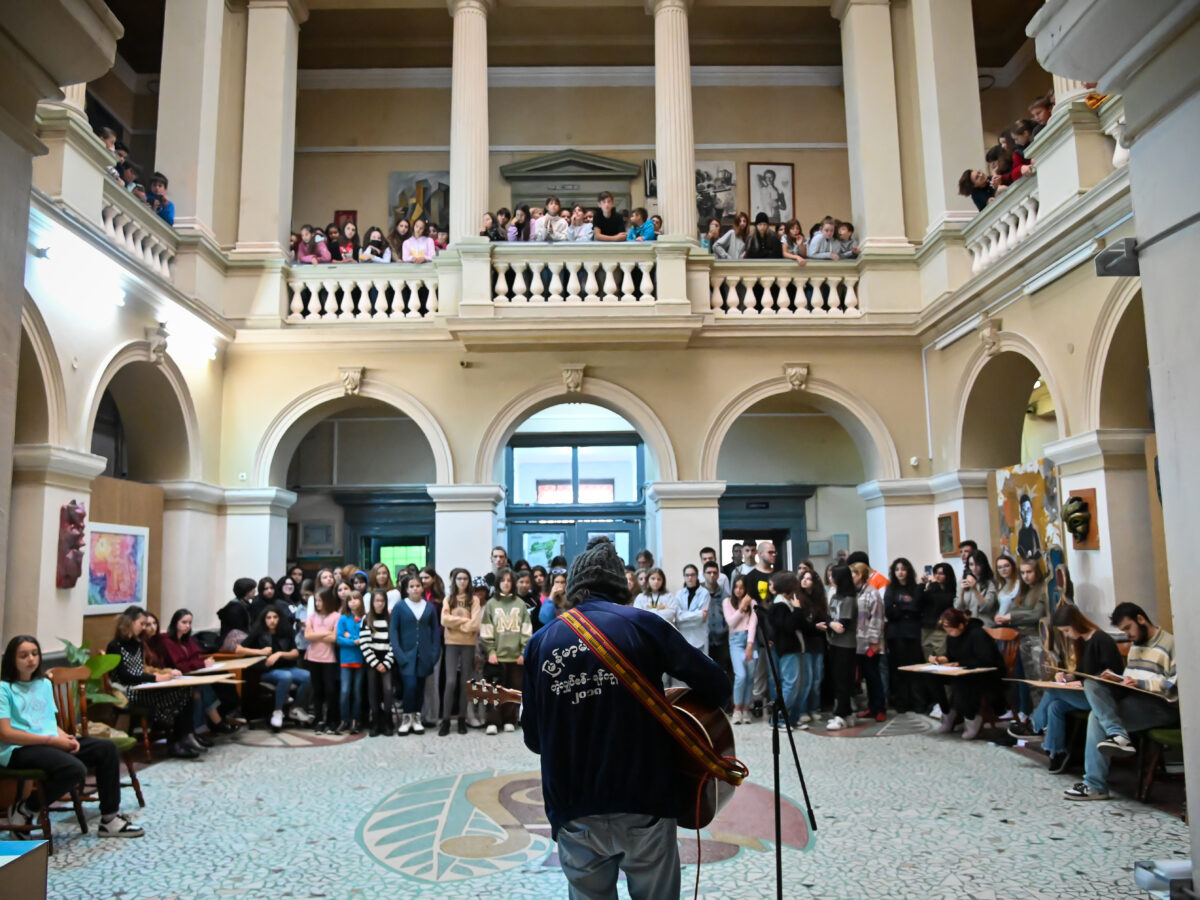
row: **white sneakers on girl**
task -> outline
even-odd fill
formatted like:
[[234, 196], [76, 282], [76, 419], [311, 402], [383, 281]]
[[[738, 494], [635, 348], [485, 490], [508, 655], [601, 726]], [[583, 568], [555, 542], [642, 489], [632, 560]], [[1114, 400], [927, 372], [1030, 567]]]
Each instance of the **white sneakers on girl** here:
[[488, 735], [496, 735], [498, 732], [497, 726], [493, 724], [489, 724], [486, 728], [485, 733]]
[[826, 730], [840, 730], [847, 727], [844, 719], [839, 716], [834, 716], [826, 725]]
[[421, 714], [419, 713], [409, 715], [412, 732], [415, 734], [423, 734], [425, 730], [421, 720]]
[[401, 719], [397, 734], [401, 736], [404, 736], [409, 734], [413, 727], [413, 714], [403, 713]]

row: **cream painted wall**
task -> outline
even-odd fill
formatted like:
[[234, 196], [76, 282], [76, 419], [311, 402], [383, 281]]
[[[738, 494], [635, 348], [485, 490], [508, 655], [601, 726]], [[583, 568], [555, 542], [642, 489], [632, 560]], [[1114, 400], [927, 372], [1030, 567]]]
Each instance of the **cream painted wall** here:
[[[337, 209], [357, 209], [360, 227], [376, 224], [386, 228], [391, 219], [391, 202], [387, 195], [387, 173], [399, 170], [448, 170], [447, 151], [316, 153], [302, 151], [320, 147], [445, 147], [449, 140], [449, 90], [428, 89], [374, 89], [334, 91], [302, 91], [299, 95], [293, 224], [327, 224]], [[653, 88], [494, 88], [489, 95], [489, 136], [492, 146], [590, 148], [602, 155], [639, 164], [654, 155]], [[845, 143], [844, 102], [839, 88], [694, 88], [695, 126], [697, 144], [735, 145], [745, 143]], [[790, 163], [794, 166], [797, 214], [805, 226], [826, 214], [849, 216], [849, 175], [846, 151], [842, 148], [794, 150], [697, 149], [698, 160], [730, 160], [737, 164], [737, 208], [749, 209], [748, 162]], [[491, 155], [490, 192], [492, 209], [511, 205], [511, 190], [498, 171], [502, 165], [541, 154], [537, 151], [494, 151]], [[648, 206], [640, 177], [631, 184], [634, 204]], [[611, 150], [606, 147], [643, 144], [647, 149]]]
[[[343, 507], [334, 501], [328, 492], [299, 492], [297, 501], [288, 512], [288, 523], [299, 523], [302, 529], [304, 522], [331, 522], [334, 526], [334, 551], [332, 555], [340, 555], [344, 540], [345, 515]], [[302, 555], [306, 550], [301, 544], [302, 537], [298, 536], [297, 552]]]
[[[830, 539], [833, 534], [848, 534], [850, 550], [867, 548], [867, 511], [865, 503], [858, 494], [855, 486], [825, 485], [818, 488], [814, 496], [806, 503], [806, 519], [809, 541]], [[811, 556], [822, 575], [824, 564], [834, 561], [832, 556]]]
[[407, 419], [361, 418], [352, 412], [345, 418], [329, 419], [319, 423], [300, 441], [288, 472], [288, 486], [369, 485], [427, 484], [436, 482], [435, 463], [427, 442], [415, 423]]
[[724, 441], [718, 461], [717, 478], [732, 483], [744, 482], [854, 485], [864, 480], [863, 466], [852, 438], [835, 419], [823, 415], [749, 414], [739, 417]]

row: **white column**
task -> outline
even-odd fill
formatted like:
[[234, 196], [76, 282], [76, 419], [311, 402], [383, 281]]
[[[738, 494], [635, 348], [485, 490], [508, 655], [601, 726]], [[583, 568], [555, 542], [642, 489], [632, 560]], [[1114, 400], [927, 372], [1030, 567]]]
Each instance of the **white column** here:
[[929, 232], [937, 231], [944, 223], [966, 222], [975, 216], [976, 210], [970, 198], [958, 195], [957, 183], [963, 169], [981, 157], [983, 148], [981, 112], [971, 4], [956, 0], [912, 0], [912, 10], [922, 143], [922, 155]]
[[478, 235], [483, 215], [488, 209], [488, 193], [490, 178], [487, 61], [487, 18], [494, 0], [447, 0], [453, 23], [450, 149], [450, 218], [451, 242]]
[[658, 202], [666, 235], [697, 241], [697, 214], [696, 209], [694, 127], [692, 105], [688, 17], [691, 0], [647, 0], [647, 11], [654, 15], [655, 49], [655, 113]]
[[238, 577], [278, 577], [286, 564], [287, 512], [296, 501], [296, 494], [284, 488], [267, 488], [225, 489], [221, 516], [218, 528], [218, 559], [222, 560], [219, 588], [223, 593], [231, 591], [233, 583]]
[[291, 226], [297, 86], [298, 27], [308, 18], [304, 0], [248, 0], [247, 46], [238, 230], [235, 251], [243, 255], [285, 258], [287, 239]]
[[74, 500], [90, 510], [91, 481], [105, 469], [105, 458], [63, 447], [42, 444], [13, 447], [12, 493], [8, 533], [8, 564], [3, 628], [6, 635], [24, 633], [36, 635], [47, 653], [60, 649], [63, 637], [78, 645], [82, 637], [82, 624], [88, 589], [86, 542], [82, 573], [73, 588], [56, 587], [61, 507]]
[[76, 83], [60, 87], [63, 93], [63, 99], [43, 101], [40, 105], [49, 106], [59, 106], [69, 111], [83, 122], [87, 121], [85, 112], [86, 100], [86, 83]]
[[[993, 509], [988, 492], [988, 480], [991, 470], [977, 469], [961, 469], [933, 475], [929, 481], [934, 500], [934, 517], [954, 512], [958, 515], [959, 540], [973, 540], [990, 555], [992, 543], [991, 530]], [[956, 544], [953, 556], [944, 556], [939, 552], [921, 565], [927, 565], [939, 559], [952, 564], [959, 578], [962, 574], [962, 567]]]
[[1091, 620], [1105, 623], [1117, 603], [1130, 598], [1146, 609], [1153, 621], [1160, 622], [1152, 565], [1147, 564], [1153, 557], [1148, 486], [1145, 463], [1145, 440], [1151, 431], [1140, 429], [1100, 429], [1046, 444], [1045, 455], [1060, 466], [1059, 503], [1064, 505], [1073, 490], [1094, 489], [1097, 500], [1090, 510], [1100, 547], [1094, 550], [1076, 550], [1073, 538], [1064, 530], [1065, 557], [1075, 586], [1076, 602]]
[[1055, 103], [1054, 112], [1064, 109], [1074, 100], [1085, 98], [1090, 91], [1083, 81], [1068, 78], [1058, 75], [1051, 75], [1055, 94]]
[[872, 567], [885, 572], [891, 561], [900, 556], [907, 557], [918, 569], [941, 558], [938, 545], [934, 500], [930, 480], [925, 478], [878, 480], [858, 485], [857, 491], [867, 505], [868, 551]]
[[680, 586], [683, 566], [688, 563], [698, 563], [699, 548], [706, 546], [719, 547], [720, 536], [719, 501], [726, 488], [725, 481], [690, 481], [686, 482], [656, 482], [649, 484], [647, 492], [647, 523], [651, 538], [647, 543], [672, 584]]
[[490, 555], [492, 547], [497, 544], [497, 510], [504, 497], [504, 488], [498, 484], [472, 484], [442, 485], [430, 484], [425, 488], [435, 503], [434, 565], [441, 571], [448, 572], [453, 566], [464, 566], [474, 575], [480, 575], [490, 571]]
[[[226, 492], [216, 485], [187, 481], [160, 482], [164, 492], [162, 547], [162, 597], [177, 599], [177, 606], [185, 606], [193, 612], [197, 630], [216, 625], [216, 610], [226, 602], [232, 581], [226, 584], [217, 581], [221, 574], [215, 565], [197, 565], [197, 560], [216, 560], [221, 558], [223, 550], [219, 543], [221, 505], [225, 503]], [[282, 569], [270, 569], [267, 574], [277, 578]], [[186, 594], [179, 593], [182, 585], [188, 586]]]
[[888, 0], [834, 0], [831, 11], [840, 23], [852, 210], [857, 233], [863, 236], [861, 245], [864, 252], [908, 252], [911, 248], [905, 232], [900, 161], [899, 136], [891, 21]]
[[198, 227], [211, 233], [216, 171], [218, 106], [221, 74], [224, 0], [167, 0], [164, 15], [163, 46], [159, 85], [155, 168], [170, 178], [170, 194], [176, 210], [175, 224], [177, 228]]

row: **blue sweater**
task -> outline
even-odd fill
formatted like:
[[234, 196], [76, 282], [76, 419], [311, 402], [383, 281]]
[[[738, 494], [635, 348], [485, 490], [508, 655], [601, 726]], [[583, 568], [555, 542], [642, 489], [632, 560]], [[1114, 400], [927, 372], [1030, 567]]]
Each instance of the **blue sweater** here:
[[336, 638], [337, 642], [339, 661], [342, 665], [353, 665], [362, 666], [364, 659], [358, 639], [361, 634], [361, 622], [356, 622], [353, 616], [342, 614], [338, 621]]
[[[535, 634], [526, 648], [522, 724], [525, 745], [541, 756], [543, 796], [554, 839], [562, 824], [586, 815], [632, 813], [668, 817], [678, 814], [673, 778], [678, 744], [594, 655], [587, 651], [566, 622], [556, 618]], [[698, 699], [714, 706], [723, 705], [731, 695], [731, 683], [716, 664], [690, 645], [675, 628], [655, 614], [594, 596], [578, 608], [655, 684], [661, 683], [664, 672], [689, 683]]]
[[414, 616], [405, 599], [401, 599], [394, 606], [390, 617], [389, 630], [392, 647], [396, 662], [394, 671], [401, 675], [428, 676], [436, 667], [441, 654], [441, 640], [438, 628], [438, 615], [435, 607], [427, 601], [424, 603], [419, 620]]
[[627, 241], [635, 241], [640, 237], [647, 242], [656, 240], [653, 222], [647, 221], [639, 226], [631, 226], [627, 233]]

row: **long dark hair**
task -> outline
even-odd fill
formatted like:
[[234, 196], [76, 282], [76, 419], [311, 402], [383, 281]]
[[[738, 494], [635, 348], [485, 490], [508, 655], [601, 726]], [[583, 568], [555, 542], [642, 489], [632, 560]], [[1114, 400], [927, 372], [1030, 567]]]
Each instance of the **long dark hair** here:
[[825, 621], [828, 617], [828, 603], [826, 593], [815, 570], [810, 570], [806, 573], [812, 580], [812, 590], [805, 590], [802, 586], [805, 575], [798, 576], [796, 594], [804, 610], [811, 616], [814, 621]]
[[[383, 589], [377, 588], [370, 592], [370, 599], [366, 606], [364, 615], [369, 628], [373, 628], [377, 618], [381, 618], [386, 623], [390, 622], [390, 617], [387, 606], [387, 591]], [[374, 602], [376, 597], [383, 597], [384, 601], [384, 611], [381, 616], [377, 616], [374, 607]]]
[[[914, 568], [911, 563], [907, 558], [899, 557], [892, 562], [889, 568], [889, 587], [896, 590], [909, 589], [915, 589], [917, 585]], [[904, 565], [908, 574], [907, 579], [907, 584], [900, 582], [896, 570], [899, 565]]]
[[940, 585], [935, 581], [930, 580], [927, 590], [942, 590], [947, 592], [952, 595], [957, 595], [957, 577], [953, 568], [950, 564], [942, 562], [935, 564], [932, 568], [932, 573], [935, 574], [941, 572], [945, 573], [946, 579], [944, 585]]
[[[173, 613], [165, 633], [171, 640], [179, 641], [178, 629], [178, 625], [182, 618], [186, 616], [193, 616], [192, 612], [185, 608], [180, 608]], [[187, 638], [191, 639], [190, 632]]]
[[858, 593], [858, 588], [854, 585], [850, 567], [846, 565], [839, 565], [834, 567], [832, 574], [835, 590], [835, 595], [843, 597], [855, 597]]
[[973, 574], [970, 568], [972, 564], [978, 565], [980, 569], [980, 573], [977, 577], [977, 585], [981, 588], [985, 587], [988, 583], [995, 583], [995, 577], [987, 556], [984, 551], [976, 549], [969, 554], [966, 573]]
[[[531, 218], [530, 209], [527, 204], [521, 204], [516, 210], [523, 213], [523, 221], [519, 226], [510, 221], [510, 225], [516, 226], [517, 237], [517, 241], [530, 241]], [[515, 219], [515, 213], [513, 218]]]
[[[456, 567], [451, 570], [448, 581], [449, 586], [446, 598], [453, 608], [470, 608], [474, 597], [470, 572], [462, 567]], [[465, 595], [465, 602], [459, 599], [457, 584], [457, 578], [458, 574], [466, 574], [468, 583]]]
[[38, 666], [32, 674], [30, 680], [44, 677], [44, 658], [40, 644], [36, 637], [29, 635], [17, 635], [10, 640], [4, 651], [2, 661], [0, 661], [0, 680], [7, 682], [19, 682], [20, 678], [16, 663], [16, 656], [19, 646], [24, 643], [32, 643], [37, 647], [39, 659]]
[[265, 634], [269, 636], [271, 632], [265, 621], [268, 614], [273, 613], [277, 616], [277, 624], [275, 634], [286, 634], [284, 627], [284, 613], [278, 606], [273, 603], [264, 608], [257, 617], [251, 627], [248, 637], [257, 637]]
[[438, 606], [446, 598], [446, 590], [445, 585], [441, 577], [433, 566], [426, 566], [419, 570], [418, 577], [422, 574], [428, 573], [431, 577], [432, 583], [430, 591], [431, 598], [434, 602]]
[[331, 614], [340, 612], [340, 608], [336, 599], [335, 588], [326, 587], [318, 589], [314, 595], [314, 611], [316, 611], [316, 604], [320, 603], [320, 610], [318, 615], [325, 617]]

